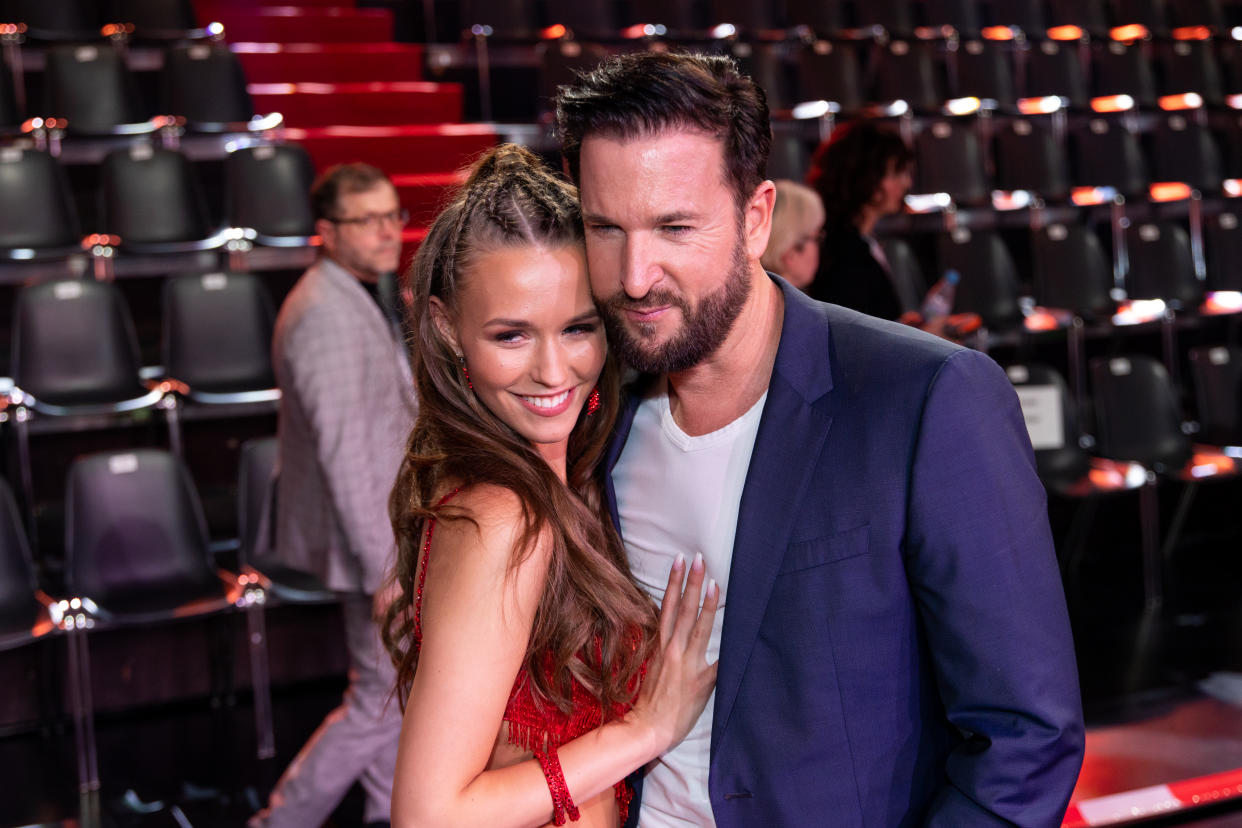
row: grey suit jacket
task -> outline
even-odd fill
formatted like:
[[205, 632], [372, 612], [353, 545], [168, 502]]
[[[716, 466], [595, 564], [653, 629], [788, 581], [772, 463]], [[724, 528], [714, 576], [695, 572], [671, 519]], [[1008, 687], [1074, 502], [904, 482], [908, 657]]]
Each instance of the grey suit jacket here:
[[396, 546], [386, 506], [417, 411], [410, 364], [399, 334], [354, 276], [323, 256], [299, 280], [279, 310], [273, 341], [273, 364], [282, 395], [278, 432], [279, 454], [276, 538], [278, 556], [288, 565], [316, 574], [332, 590], [372, 594], [379, 588], [393, 561]]

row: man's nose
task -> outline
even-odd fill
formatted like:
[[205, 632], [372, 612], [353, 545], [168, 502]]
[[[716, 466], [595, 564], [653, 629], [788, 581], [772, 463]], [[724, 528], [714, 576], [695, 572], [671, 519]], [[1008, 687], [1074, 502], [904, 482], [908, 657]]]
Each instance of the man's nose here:
[[626, 240], [622, 256], [622, 268], [621, 277], [622, 287], [629, 298], [640, 299], [646, 295], [654, 284], [661, 278], [662, 270], [655, 260], [654, 252], [649, 241], [641, 237], [632, 236]]

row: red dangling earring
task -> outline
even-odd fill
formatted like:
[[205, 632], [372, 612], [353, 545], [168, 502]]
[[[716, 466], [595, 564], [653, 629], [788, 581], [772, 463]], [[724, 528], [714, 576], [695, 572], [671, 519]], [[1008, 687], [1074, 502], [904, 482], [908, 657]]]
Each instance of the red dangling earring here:
[[464, 355], [458, 355], [458, 360], [470, 390], [473, 390], [473, 386], [470, 377], [464, 358]]
[[601, 405], [601, 397], [598, 387], [595, 387], [588, 397], [586, 415], [591, 416], [597, 412]]

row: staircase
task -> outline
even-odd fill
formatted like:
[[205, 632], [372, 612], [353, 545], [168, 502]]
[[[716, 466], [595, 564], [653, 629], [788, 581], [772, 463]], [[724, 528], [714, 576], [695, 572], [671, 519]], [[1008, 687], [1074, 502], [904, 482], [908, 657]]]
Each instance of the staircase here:
[[281, 5], [256, 5], [250, 0], [197, 0], [200, 25], [219, 21], [225, 28], [225, 38], [244, 65], [256, 112], [281, 112], [285, 118], [285, 140], [304, 145], [319, 170], [340, 162], [364, 161], [383, 169], [392, 179], [413, 220], [404, 233], [403, 269], [408, 263], [449, 188], [460, 180], [458, 171], [498, 139], [490, 126], [464, 123], [461, 85], [423, 81], [423, 50], [420, 46], [392, 42], [392, 16], [387, 9], [358, 9], [346, 0], [293, 0]]

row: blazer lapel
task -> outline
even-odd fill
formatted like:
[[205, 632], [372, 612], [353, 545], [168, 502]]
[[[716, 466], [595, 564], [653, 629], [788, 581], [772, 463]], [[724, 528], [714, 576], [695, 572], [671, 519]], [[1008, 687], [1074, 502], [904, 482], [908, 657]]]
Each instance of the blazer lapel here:
[[803, 494], [818, 464], [832, 418], [816, 402], [832, 388], [830, 359], [831, 337], [820, 306], [783, 281], [775, 279], [785, 293], [785, 310], [781, 340], [740, 503], [722, 636], [713, 720], [711, 755], [714, 760], [719, 734], [727, 725], [797, 513], [803, 508]]

